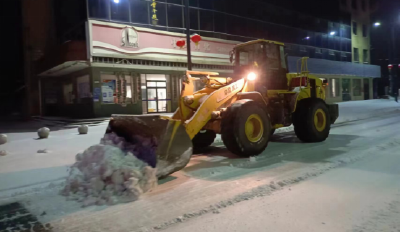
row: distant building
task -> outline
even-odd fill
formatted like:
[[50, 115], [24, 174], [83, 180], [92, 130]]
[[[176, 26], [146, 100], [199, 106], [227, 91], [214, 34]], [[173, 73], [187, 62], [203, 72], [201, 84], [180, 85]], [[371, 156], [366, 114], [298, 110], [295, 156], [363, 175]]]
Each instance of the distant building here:
[[[160, 1], [138, 0], [87, 0], [83, 7], [81, 1], [71, 0], [58, 2], [54, 9], [79, 7], [86, 10], [81, 17], [83, 21], [63, 36], [57, 35], [61, 43], [59, 48], [45, 54], [41, 61], [40, 83], [42, 112], [46, 115], [66, 115], [76, 117], [86, 117], [109, 116], [114, 113], [125, 114], [142, 114], [158, 112], [173, 112], [177, 108], [180, 88], [180, 81], [186, 69], [186, 50], [176, 46], [176, 41], [185, 38], [184, 21], [185, 8], [182, 0], [164, 0]], [[310, 71], [329, 81], [328, 102], [337, 102], [349, 100], [362, 100], [372, 98], [372, 78], [380, 78], [380, 67], [368, 65], [369, 53], [369, 30], [364, 31], [362, 25], [369, 25], [368, 18], [352, 12], [339, 21], [333, 22], [255, 0], [242, 1], [236, 0], [190, 0], [190, 9], [191, 33], [200, 34], [204, 38], [199, 45], [191, 44], [194, 69], [215, 71], [228, 76], [234, 71], [229, 61], [229, 53], [236, 43], [261, 38], [285, 42], [289, 63], [289, 72], [296, 72], [296, 59], [305, 56], [310, 57], [309, 66]], [[63, 17], [75, 17], [62, 12], [54, 14], [55, 32], [60, 31], [60, 25], [64, 22]], [[66, 20], [70, 23], [79, 21], [77, 16], [75, 20]], [[360, 55], [353, 55], [356, 47]]]

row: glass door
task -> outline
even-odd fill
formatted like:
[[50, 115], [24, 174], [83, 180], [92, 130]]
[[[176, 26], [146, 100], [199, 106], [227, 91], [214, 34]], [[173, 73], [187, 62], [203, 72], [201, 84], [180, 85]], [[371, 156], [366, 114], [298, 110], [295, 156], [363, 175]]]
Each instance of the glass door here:
[[157, 89], [155, 88], [148, 88], [147, 91], [147, 101], [148, 113], [153, 113], [157, 112]]
[[148, 113], [162, 113], [167, 112], [168, 107], [167, 104], [168, 103], [167, 94], [166, 81], [148, 81], [147, 84], [147, 103]]

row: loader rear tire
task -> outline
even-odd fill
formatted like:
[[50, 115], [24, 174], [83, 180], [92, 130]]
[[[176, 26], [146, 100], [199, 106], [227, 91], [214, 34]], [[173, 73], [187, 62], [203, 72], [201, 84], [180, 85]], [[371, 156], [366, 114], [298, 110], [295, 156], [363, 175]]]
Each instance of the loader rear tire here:
[[299, 102], [296, 111], [293, 115], [293, 120], [294, 130], [297, 136], [301, 141], [306, 142], [320, 142], [324, 141], [328, 138], [331, 124], [330, 120], [329, 111], [326, 105], [323, 101], [319, 100], [311, 99], [307, 99]]
[[239, 100], [233, 104], [228, 108], [226, 113], [222, 120], [221, 129], [222, 139], [227, 149], [233, 153], [240, 156], [246, 157], [258, 155], [264, 151], [268, 144], [271, 130], [271, 124], [267, 113], [255, 101], [249, 100]]
[[192, 140], [194, 150], [198, 150], [209, 146], [213, 143], [216, 137], [216, 133], [214, 131], [208, 130], [204, 130], [206, 131], [200, 131]]

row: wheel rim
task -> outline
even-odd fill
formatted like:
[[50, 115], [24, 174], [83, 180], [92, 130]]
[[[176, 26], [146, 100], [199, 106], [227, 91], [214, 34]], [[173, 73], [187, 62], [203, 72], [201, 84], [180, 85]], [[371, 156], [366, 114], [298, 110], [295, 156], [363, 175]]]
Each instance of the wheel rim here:
[[247, 138], [250, 142], [257, 142], [262, 138], [264, 130], [263, 123], [259, 115], [257, 114], [253, 114], [249, 116], [245, 124], [245, 131]]
[[326, 116], [325, 112], [321, 109], [319, 109], [315, 112], [314, 117], [314, 124], [317, 130], [317, 131], [321, 132], [325, 129], [326, 125]]

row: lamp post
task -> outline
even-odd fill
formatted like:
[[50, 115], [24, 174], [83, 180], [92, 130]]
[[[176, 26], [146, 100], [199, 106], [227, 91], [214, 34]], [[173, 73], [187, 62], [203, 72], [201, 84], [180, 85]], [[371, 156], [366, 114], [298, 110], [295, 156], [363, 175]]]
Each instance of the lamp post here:
[[185, 15], [186, 33], [187, 54], [187, 56], [188, 70], [192, 70], [191, 52], [191, 46], [190, 29], [190, 19], [189, 15], [190, 13], [189, 4], [189, 0], [185, 0], [185, 10], [186, 8]]
[[[399, 91], [398, 84], [398, 79], [397, 75], [398, 71], [400, 65], [396, 63], [396, 48], [395, 33], [396, 25], [394, 24], [390, 24], [390, 39], [388, 55], [389, 59], [388, 72], [389, 70], [389, 78], [391, 82], [392, 88], [391, 93], [392, 91], [392, 94], [395, 98], [396, 102], [398, 102], [398, 89]], [[380, 27], [382, 23], [378, 22], [373, 23], [374, 27]]]

